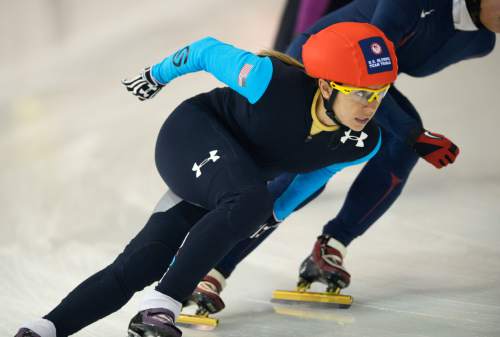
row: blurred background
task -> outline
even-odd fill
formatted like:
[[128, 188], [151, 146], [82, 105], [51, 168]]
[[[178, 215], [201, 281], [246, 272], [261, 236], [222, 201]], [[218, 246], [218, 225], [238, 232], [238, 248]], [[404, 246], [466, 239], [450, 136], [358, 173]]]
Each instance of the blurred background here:
[[[0, 335], [12, 337], [21, 323], [44, 315], [81, 280], [111, 262], [146, 221], [165, 188], [154, 166], [154, 147], [157, 131], [172, 109], [189, 96], [223, 85], [205, 73], [186, 75], [169, 84], [155, 100], [141, 103], [127, 93], [119, 82], [191, 42], [209, 35], [251, 51], [271, 48], [285, 1], [238, 1], [220, 0], [198, 1], [66, 0], [0, 1], [0, 304]], [[223, 325], [213, 333], [190, 332], [185, 335], [236, 336], [289, 336], [291, 328], [297, 336], [431, 336], [498, 336], [500, 311], [500, 227], [500, 152], [498, 148], [500, 53], [498, 46], [488, 57], [463, 62], [422, 80], [401, 76], [397, 84], [419, 110], [428, 129], [448, 135], [462, 150], [455, 165], [440, 171], [424, 162], [418, 164], [399, 202], [367, 234], [350, 245], [347, 266], [354, 278], [348, 293], [355, 297], [355, 304], [347, 311], [310, 311], [293, 316], [279, 315], [268, 300], [273, 289], [294, 287], [299, 262], [307, 255], [324, 222], [334, 216], [359, 168], [349, 169], [335, 177], [319, 200], [291, 217], [274, 236], [246, 260], [230, 280], [225, 296], [227, 308], [221, 315]], [[123, 310], [79, 332], [76, 336], [122, 336], [136, 308], [137, 295]]]

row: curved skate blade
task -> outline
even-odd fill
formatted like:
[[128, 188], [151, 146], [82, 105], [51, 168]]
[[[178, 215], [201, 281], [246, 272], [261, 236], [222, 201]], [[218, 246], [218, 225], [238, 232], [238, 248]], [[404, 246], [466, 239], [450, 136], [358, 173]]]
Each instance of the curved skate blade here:
[[353, 302], [353, 298], [348, 295], [342, 295], [334, 293], [329, 293], [325, 292], [321, 293], [317, 292], [297, 291], [275, 290], [273, 293], [271, 301], [277, 303], [291, 303], [314, 304], [319, 304], [326, 305], [334, 307], [343, 308], [349, 308]]
[[218, 319], [206, 316], [196, 315], [182, 314], [176, 319], [176, 323], [180, 326], [197, 329], [198, 330], [209, 331], [215, 329], [218, 325], [219, 321]]

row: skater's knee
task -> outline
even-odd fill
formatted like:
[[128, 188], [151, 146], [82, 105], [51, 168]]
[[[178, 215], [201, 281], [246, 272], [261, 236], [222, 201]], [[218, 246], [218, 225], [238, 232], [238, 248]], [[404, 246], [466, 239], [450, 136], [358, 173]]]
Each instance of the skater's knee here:
[[219, 206], [227, 209], [228, 213], [228, 225], [230, 226], [229, 230], [235, 234], [239, 238], [245, 238], [252, 234], [259, 226], [263, 224], [272, 213], [273, 205], [273, 200], [265, 185], [259, 185], [243, 189], [240, 191], [224, 199]]
[[128, 293], [133, 293], [141, 290], [154, 282], [159, 280], [166, 271], [172, 259], [175, 254], [175, 250], [160, 241], [155, 242], [150, 242], [128, 254], [119, 256], [112, 265], [112, 272], [124, 291]]

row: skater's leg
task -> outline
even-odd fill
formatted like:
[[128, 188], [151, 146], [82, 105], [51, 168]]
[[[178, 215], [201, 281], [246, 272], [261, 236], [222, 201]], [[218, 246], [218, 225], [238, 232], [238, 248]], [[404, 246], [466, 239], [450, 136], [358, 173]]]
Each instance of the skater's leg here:
[[203, 278], [217, 262], [229, 252], [238, 242], [252, 234], [265, 220], [272, 212], [272, 202], [264, 184], [255, 184], [245, 183], [243, 188], [238, 186], [243, 179], [239, 178], [237, 183], [231, 180], [235, 171], [235, 167], [230, 174], [221, 174], [217, 182], [217, 192], [213, 195], [217, 197], [216, 208], [208, 213], [193, 227], [176, 256], [175, 261], [169, 269], [157, 288], [161, 292], [181, 302], [185, 300], [194, 290], [199, 280]]
[[183, 303], [191, 295], [197, 284], [224, 255], [239, 241], [255, 232], [258, 227], [272, 212], [272, 199], [266, 187], [265, 179], [251, 157], [219, 120], [213, 111], [195, 100], [187, 100], [171, 113], [161, 129], [157, 140], [155, 156], [157, 168], [161, 176], [171, 190], [184, 200], [208, 210], [190, 230], [156, 289], [148, 293], [141, 302], [138, 314], [132, 318], [128, 330], [130, 336], [146, 336], [152, 334], [160, 336], [171, 336], [180, 337], [181, 331], [174, 325]]
[[[158, 138], [156, 150], [156, 162], [160, 174], [167, 184], [182, 198], [210, 210], [191, 229], [182, 246], [178, 251], [172, 264], [158, 285], [156, 293], [146, 298], [141, 308], [147, 310], [149, 303], [161, 303], [154, 296], [164, 293], [164, 308], [170, 309], [174, 316], [178, 315], [181, 303], [192, 293], [197, 284], [236, 243], [252, 234], [272, 214], [272, 200], [260, 171], [248, 154], [210, 111], [202, 110], [199, 105], [185, 102], [171, 114], [161, 130]], [[140, 326], [133, 322], [131, 329], [143, 333]], [[189, 133], [185, 133], [185, 125], [189, 126]], [[196, 134], [196, 142], [191, 136]]]
[[347, 287], [350, 282], [350, 275], [342, 264], [346, 253], [346, 246], [355, 238], [363, 233], [383, 214], [387, 211], [400, 194], [412, 169], [418, 160], [418, 156], [406, 145], [386, 135], [384, 144], [376, 156], [372, 158], [358, 175], [350, 189], [344, 204], [337, 217], [327, 223], [323, 229], [323, 234], [319, 237], [314, 246], [311, 255], [306, 258], [300, 268], [300, 279], [307, 283], [318, 281], [327, 284], [330, 289]]
[[339, 8], [352, 1], [353, 0], [288, 0], [287, 2], [281, 18], [273, 49], [284, 52], [297, 34], [305, 32], [308, 28], [324, 15]]
[[57, 333], [57, 337], [64, 337], [72, 334], [86, 326], [114, 312], [123, 306], [131, 298], [133, 294], [161, 278], [185, 236], [195, 222], [204, 215], [206, 211], [185, 201], [173, 200], [173, 204], [165, 203], [159, 204], [160, 208], [151, 216], [145, 226], [116, 259], [113, 263], [84, 281], [65, 297], [60, 304], [48, 314], [44, 318], [54, 323]]
[[[278, 224], [273, 217], [269, 217], [266, 224], [260, 226], [259, 230], [251, 236], [241, 241], [227, 254], [220, 261], [199, 283], [189, 300], [198, 305], [198, 312], [201, 313], [207, 312], [212, 314], [224, 309], [225, 305], [220, 295], [221, 292], [225, 286], [225, 282], [237, 265], [258, 246], [277, 228]], [[268, 183], [267, 186], [274, 200], [280, 196], [293, 180], [296, 174], [282, 174]], [[325, 189], [323, 187], [297, 207], [299, 209], [319, 195]]]
[[386, 137], [386, 141], [377, 155], [369, 161], [357, 177], [350, 189], [343, 206], [337, 216], [326, 224], [323, 229], [323, 233], [332, 236], [346, 246], [354, 239], [362, 234], [391, 207], [400, 194], [413, 168], [417, 162], [418, 156], [406, 145], [396, 141], [392, 145]]
[[297, 15], [299, 8], [301, 0], [287, 0], [285, 7], [282, 13], [278, 29], [273, 46], [273, 49], [279, 51], [285, 51], [287, 47], [292, 40], [294, 36], [294, 30], [297, 19]]
[[[270, 218], [261, 230], [259, 230], [259, 235], [254, 235], [241, 241], [216, 265], [215, 269], [222, 274], [224, 278], [228, 278], [239, 263], [249, 254], [255, 249], [275, 231], [279, 224], [274, 221]], [[285, 173], [267, 183], [268, 189], [275, 201], [282, 193], [283, 193], [293, 180], [297, 174], [293, 174]], [[295, 211], [299, 210], [320, 195], [324, 191], [325, 185], [298, 206]]]

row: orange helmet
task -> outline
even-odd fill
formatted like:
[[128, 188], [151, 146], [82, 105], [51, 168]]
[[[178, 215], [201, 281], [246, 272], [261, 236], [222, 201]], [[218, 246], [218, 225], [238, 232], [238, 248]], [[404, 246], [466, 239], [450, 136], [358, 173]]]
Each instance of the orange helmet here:
[[365, 87], [388, 84], [394, 82], [398, 72], [397, 59], [393, 43], [388, 39], [380, 29], [368, 23], [350, 22], [342, 22], [330, 26], [311, 36], [302, 48], [302, 58], [306, 73], [312, 77], [324, 79], [359, 87]]

